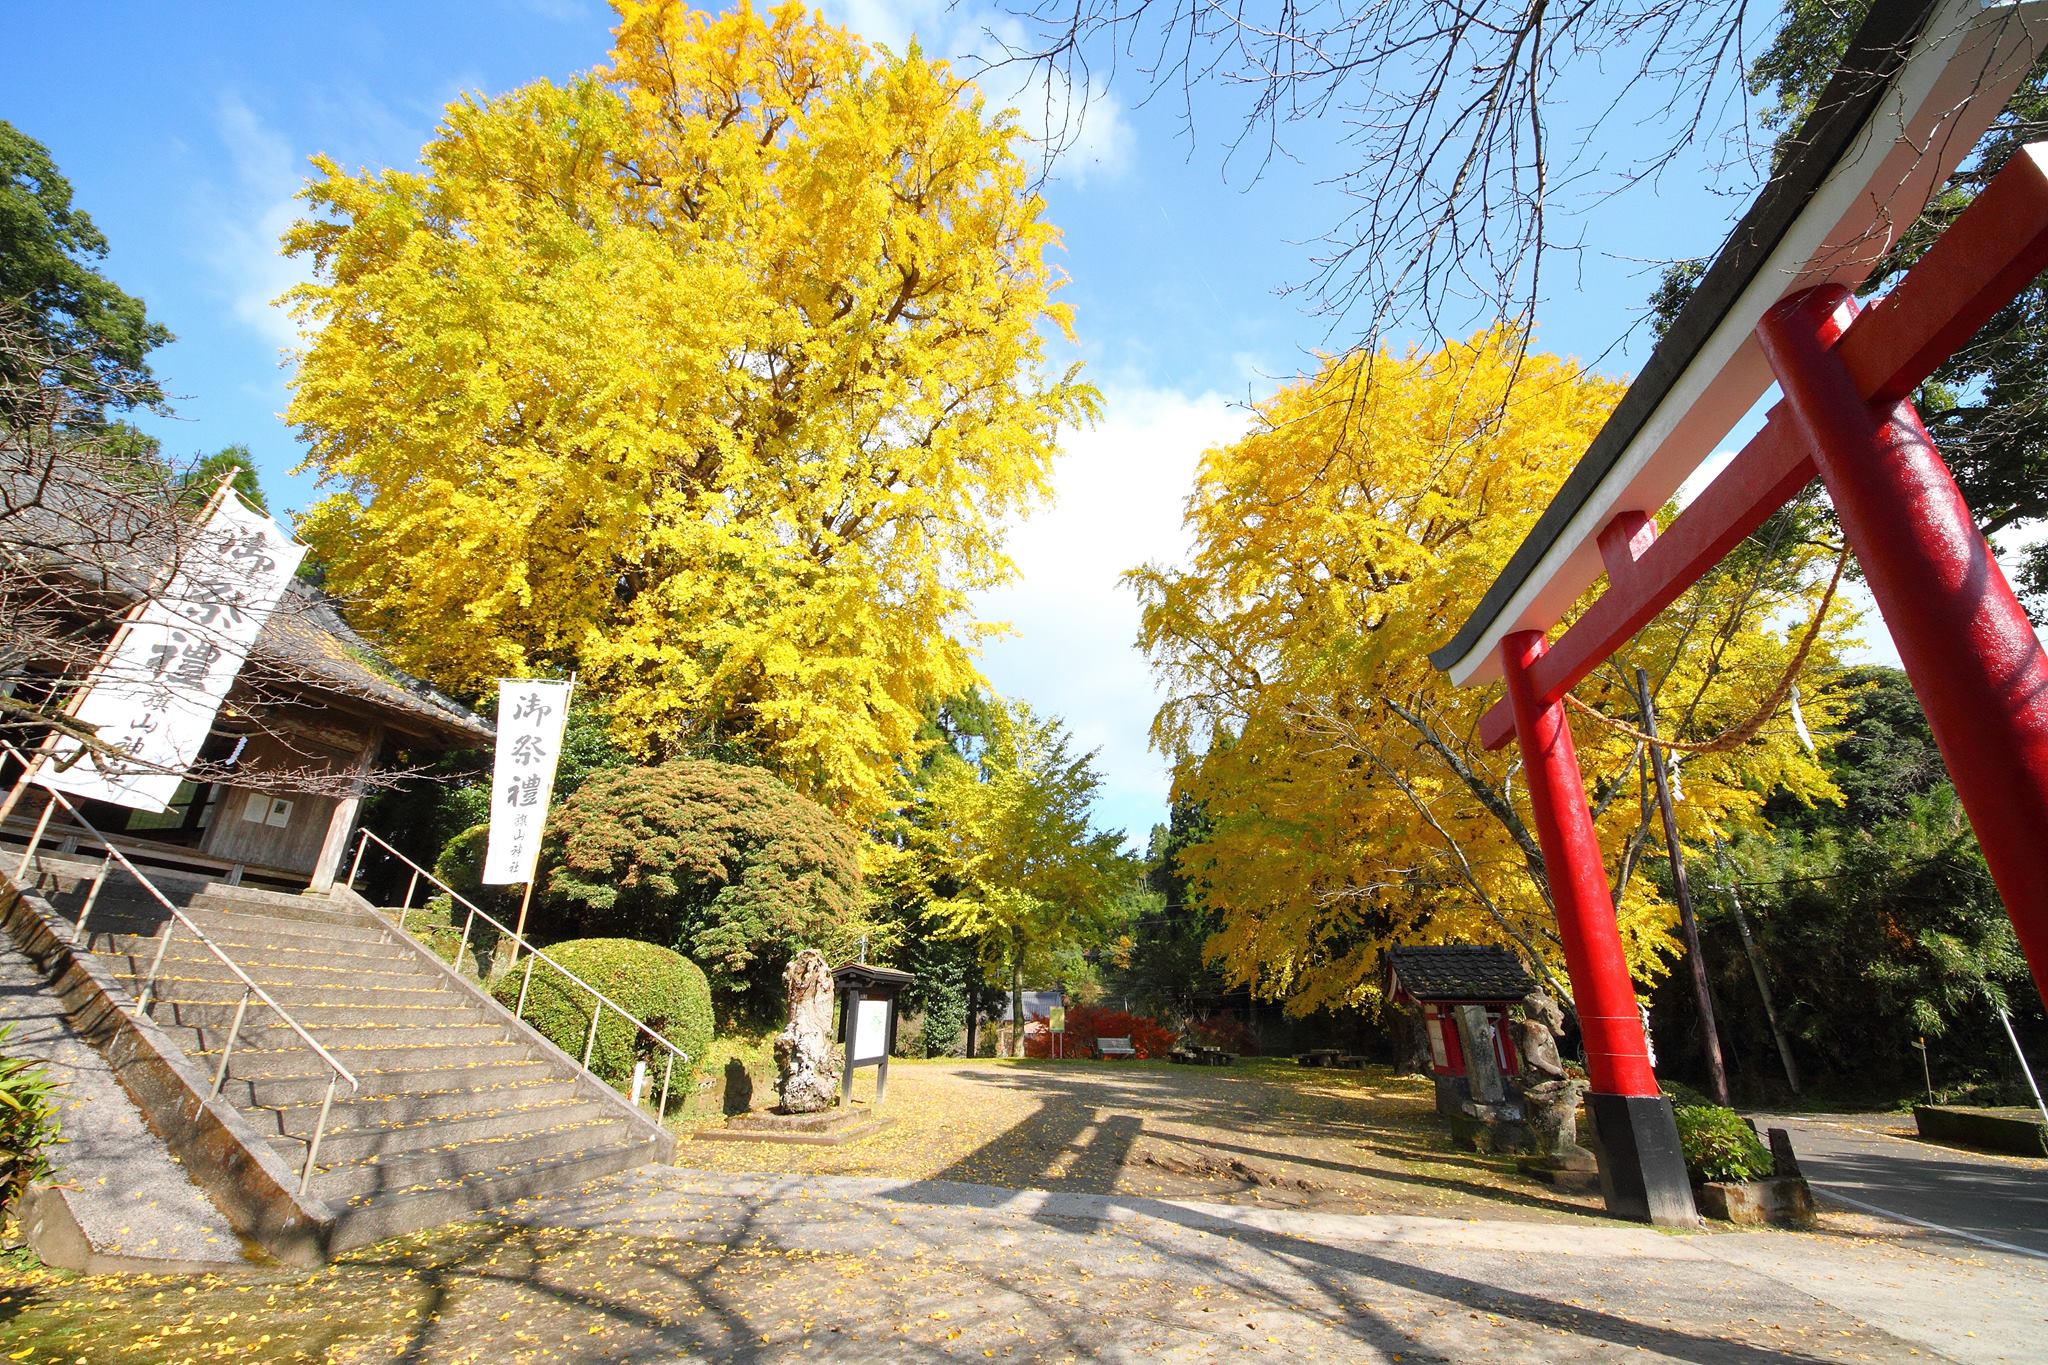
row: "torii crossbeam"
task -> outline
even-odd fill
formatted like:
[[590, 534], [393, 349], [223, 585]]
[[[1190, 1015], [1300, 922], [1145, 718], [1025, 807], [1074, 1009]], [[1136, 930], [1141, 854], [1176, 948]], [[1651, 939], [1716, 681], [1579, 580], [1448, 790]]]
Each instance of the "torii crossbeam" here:
[[[1998, 176], [1892, 292], [1860, 315], [1847, 286], [1862, 279], [1877, 251], [1827, 247], [1842, 240], [1839, 203], [1865, 215], [1852, 235], [1866, 242], [1910, 221], [2000, 108], [2040, 45], [2041, 16], [2033, 6], [1879, 3], [1858, 42], [1881, 56], [1887, 23], [1900, 54], [1876, 98], [1896, 137], [1864, 131], [1840, 141], [1831, 165], [1808, 168], [1807, 202], [1789, 214], [1779, 206], [1779, 250], [1759, 264], [1755, 246], [1737, 239], [1715, 271], [1749, 245], [1752, 258], [1694, 318], [1686, 361], [1666, 369], [1633, 429], [1607, 442], [1606, 464], [1585, 474], [1610, 433], [1603, 432], [1565, 492], [1577, 499], [1562, 512], [1553, 507], [1454, 641], [1431, 656], [1461, 684], [1503, 676], [1508, 695], [1483, 718], [1481, 738], [1490, 749], [1518, 739], [1589, 1068], [1588, 1100], [1610, 1212], [1662, 1223], [1691, 1222], [1694, 1213], [1668, 1103], [1659, 1096], [1565, 713], [1563, 696], [1756, 528], [1818, 476], [1901, 655], [2043, 994], [2048, 995], [2048, 658], [1907, 396], [2048, 266], [2048, 144], [2027, 147]], [[1774, 378], [1783, 396], [1753, 440], [1659, 536], [1650, 516], [1726, 429], [1713, 430], [1713, 403], [1744, 407]], [[1609, 587], [1555, 643], [1546, 640], [1560, 607], [1576, 598], [1603, 567]], [[1919, 187], [1884, 167], [1903, 152]], [[1835, 224], [1808, 244], [1798, 239], [1807, 220]], [[1828, 189], [1848, 180], [1860, 187], [1829, 202]], [[1776, 184], [1744, 226], [1765, 214]]]

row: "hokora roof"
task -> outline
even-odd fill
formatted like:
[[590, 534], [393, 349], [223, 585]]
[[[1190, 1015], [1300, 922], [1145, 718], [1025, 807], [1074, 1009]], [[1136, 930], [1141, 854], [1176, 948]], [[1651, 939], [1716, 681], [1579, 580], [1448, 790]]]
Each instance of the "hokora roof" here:
[[1507, 949], [1492, 945], [1443, 945], [1393, 948], [1388, 953], [1388, 965], [1398, 987], [1419, 1000], [1513, 1001], [1522, 999], [1536, 989], [1536, 984], [1520, 961]]

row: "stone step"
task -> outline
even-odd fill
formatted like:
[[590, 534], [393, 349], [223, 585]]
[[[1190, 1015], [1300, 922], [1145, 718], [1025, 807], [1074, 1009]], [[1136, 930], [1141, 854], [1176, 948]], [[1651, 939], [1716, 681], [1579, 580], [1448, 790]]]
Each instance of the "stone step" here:
[[[322, 1170], [377, 1157], [386, 1158], [421, 1150], [563, 1130], [595, 1122], [617, 1122], [616, 1111], [596, 1100], [506, 1107], [405, 1124], [362, 1125], [352, 1122], [360, 1116], [336, 1104], [317, 1156]], [[270, 1144], [295, 1171], [302, 1165], [318, 1108], [314, 1105], [305, 1133], [271, 1135]]]
[[[535, 1056], [530, 1045], [499, 1040], [464, 1044], [433, 1042], [402, 1044], [344, 1044], [332, 1047], [322, 1038], [321, 1045], [364, 1084], [379, 1074], [440, 1070], [454, 1072], [512, 1063]], [[238, 1042], [229, 1064], [229, 1075], [241, 1079], [281, 1079], [330, 1074], [326, 1063], [291, 1034], [291, 1045], [265, 1049], [252, 1048]], [[210, 1074], [220, 1059], [217, 1051], [192, 1046], [191, 1030], [166, 1030], [192, 1061]]]
[[[426, 1028], [471, 1024], [487, 1018], [475, 1005], [450, 992], [431, 1002], [386, 1004], [370, 1003], [292, 1003], [279, 999], [295, 1020], [324, 1041], [323, 1029], [399, 1025]], [[224, 1029], [232, 1023], [240, 993], [228, 992], [230, 998], [208, 1001], [161, 997], [152, 1004], [150, 1014], [160, 1025]], [[243, 1019], [245, 1034], [254, 1026], [277, 1023], [277, 1016], [253, 998]]]
[[[466, 1086], [449, 1090], [386, 1094], [363, 1092], [353, 1097], [338, 1096], [329, 1119], [329, 1132], [371, 1130], [455, 1121], [481, 1114], [517, 1110], [536, 1110], [580, 1102], [587, 1098], [578, 1082], [556, 1074], [543, 1079], [481, 1087]], [[244, 1111], [254, 1126], [266, 1137], [308, 1137], [315, 1128], [320, 1108], [317, 1095], [312, 1101]]]
[[[445, 977], [425, 962], [395, 958], [368, 962], [311, 959], [283, 962], [266, 957], [248, 957], [229, 953], [234, 964], [268, 991], [273, 986], [310, 986], [324, 989], [348, 987], [427, 988], [449, 989]], [[174, 940], [165, 952], [158, 979], [224, 983], [238, 980], [233, 971], [196, 940]], [[155, 945], [139, 944], [102, 945], [96, 940], [95, 951], [139, 987], [155, 965]]]
[[[459, 1023], [421, 1026], [401, 1021], [330, 1025], [317, 1030], [300, 1023], [320, 1043], [352, 1069], [357, 1069], [349, 1054], [371, 1054], [425, 1048], [452, 1050], [452, 1056], [512, 1041], [512, 1031], [475, 1013]], [[296, 1050], [302, 1046], [298, 1033], [267, 1012], [252, 1010], [237, 1034], [230, 1066], [245, 1053], [258, 1055]], [[217, 1058], [229, 1035], [230, 1022], [197, 1026], [173, 1023], [153, 1008], [152, 1014], [161, 1029], [176, 1040], [188, 1056]]]
[[[238, 927], [230, 932], [203, 928], [206, 936], [230, 957], [246, 967], [250, 962], [359, 964], [387, 970], [402, 963], [412, 967], [412, 954], [399, 954], [392, 943], [346, 939], [265, 939]], [[140, 933], [122, 923], [103, 923], [96, 914], [86, 929], [92, 951], [101, 956], [132, 954], [141, 958], [155, 958], [158, 933]], [[198, 938], [181, 924], [171, 936], [166, 958], [206, 954]]]
[[[259, 915], [228, 915], [192, 909], [186, 915], [207, 936], [223, 942], [268, 943], [308, 948], [360, 945], [387, 945], [395, 931], [376, 924], [352, 922], [321, 923]], [[88, 931], [94, 935], [107, 932], [155, 938], [170, 916], [159, 908], [108, 904], [104, 896], [95, 904], [88, 921]], [[172, 940], [189, 936], [190, 930], [181, 923]]]
[[[423, 975], [418, 985], [407, 985], [392, 977], [391, 984], [335, 984], [323, 979], [257, 982], [286, 1009], [325, 1004], [346, 1007], [358, 1004], [381, 1007], [446, 1005], [452, 1001], [469, 1003], [466, 996], [443, 979]], [[159, 978], [159, 997], [192, 1004], [233, 1003], [239, 999], [245, 987], [223, 969], [197, 977], [188, 968], [167, 966]], [[139, 988], [140, 978], [123, 970], [124, 984]]]
[[323, 1159], [312, 1180], [311, 1193], [332, 1204], [458, 1185], [473, 1179], [515, 1174], [538, 1163], [579, 1154], [614, 1141], [631, 1131], [622, 1118], [601, 1118], [500, 1137], [412, 1150], [329, 1166]]
[[[528, 1086], [560, 1077], [564, 1071], [533, 1056], [517, 1057], [509, 1054], [468, 1066], [407, 1068], [400, 1066], [356, 1073], [360, 1087], [354, 1098], [405, 1095], [448, 1094], [488, 1094], [497, 1089]], [[319, 1105], [332, 1073], [309, 1052], [305, 1054], [314, 1070], [272, 1075], [230, 1074], [221, 1091], [229, 1103], [242, 1110], [286, 1108], [299, 1105]], [[352, 1096], [344, 1083], [336, 1091], [337, 1102]]]
[[324, 893], [295, 893], [243, 886], [230, 886], [215, 882], [201, 887], [190, 897], [193, 904], [245, 913], [260, 912], [292, 917], [315, 919], [345, 920], [359, 918], [359, 912], [351, 908], [339, 906]]
[[535, 1161], [516, 1171], [475, 1176], [452, 1184], [430, 1184], [373, 1195], [353, 1196], [345, 1205], [329, 1237], [329, 1249], [336, 1254], [418, 1229], [450, 1222], [475, 1211], [546, 1193], [568, 1191], [594, 1180], [653, 1161], [660, 1150], [658, 1141], [620, 1124], [618, 1137], [580, 1151]]

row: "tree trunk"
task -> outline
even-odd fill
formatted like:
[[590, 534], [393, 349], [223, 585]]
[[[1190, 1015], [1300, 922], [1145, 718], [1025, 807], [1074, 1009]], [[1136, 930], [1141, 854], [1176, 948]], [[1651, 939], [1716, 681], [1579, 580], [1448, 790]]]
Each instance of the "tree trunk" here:
[[1024, 1021], [1021, 1003], [1021, 971], [1022, 943], [1013, 939], [1011, 985], [1012, 1055], [1018, 1057], [1024, 1056]]

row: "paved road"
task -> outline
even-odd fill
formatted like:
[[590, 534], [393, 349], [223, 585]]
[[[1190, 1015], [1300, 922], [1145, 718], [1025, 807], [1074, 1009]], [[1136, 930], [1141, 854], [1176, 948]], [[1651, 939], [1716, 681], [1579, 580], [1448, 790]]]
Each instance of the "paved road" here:
[[[1591, 1360], [1626, 1351], [1633, 1357], [1701, 1362], [1933, 1359], [1986, 1364], [2037, 1360], [2048, 1326], [2048, 1265], [2013, 1256], [1971, 1262], [1844, 1230], [1669, 1233], [1596, 1221], [1562, 1225], [1296, 1212], [1227, 1205], [871, 1178], [734, 1176], [649, 1167], [584, 1190], [516, 1206], [504, 1221], [532, 1229], [583, 1229], [641, 1247], [689, 1243], [731, 1254], [807, 1253], [848, 1292], [742, 1295], [764, 1307], [793, 1300], [814, 1305], [792, 1318], [770, 1311], [727, 1338], [706, 1334], [702, 1315], [612, 1341], [621, 1358], [648, 1361], [682, 1349], [717, 1354], [741, 1342], [752, 1359], [779, 1360], [808, 1346], [801, 1333], [829, 1331], [835, 1360], [888, 1360], [1017, 1355], [1033, 1358], [1211, 1362], [1221, 1357], [1354, 1361]], [[495, 1301], [437, 1323], [443, 1341], [486, 1342], [493, 1330]]]
[[1804, 1173], [1824, 1202], [1903, 1221], [1931, 1234], [1932, 1243], [1971, 1256], [1988, 1253], [2035, 1260], [2048, 1275], [2048, 1160], [1975, 1153], [1917, 1140], [1910, 1117], [1894, 1114], [1757, 1117], [1759, 1124], [1788, 1127]]

